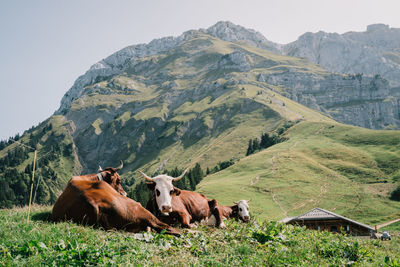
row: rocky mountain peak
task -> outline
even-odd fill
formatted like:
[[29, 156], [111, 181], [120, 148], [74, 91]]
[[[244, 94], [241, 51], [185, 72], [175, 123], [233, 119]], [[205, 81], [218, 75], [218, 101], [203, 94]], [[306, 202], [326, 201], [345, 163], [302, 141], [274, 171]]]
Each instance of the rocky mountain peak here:
[[390, 30], [389, 25], [383, 24], [372, 24], [367, 26], [367, 32], [385, 31], [386, 31]]
[[255, 46], [262, 48], [267, 49], [274, 52], [279, 52], [279, 45], [268, 40], [259, 32], [252, 29], [248, 29], [242, 26], [233, 23], [229, 21], [220, 21], [215, 24], [207, 29], [201, 29], [202, 32], [206, 33], [226, 41], [234, 42], [239, 41], [246, 41], [250, 43]]

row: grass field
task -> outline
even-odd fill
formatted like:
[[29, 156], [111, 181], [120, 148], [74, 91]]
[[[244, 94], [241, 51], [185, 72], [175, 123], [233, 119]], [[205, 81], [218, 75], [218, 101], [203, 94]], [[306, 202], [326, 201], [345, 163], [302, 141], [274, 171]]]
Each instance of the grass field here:
[[201, 227], [191, 232], [183, 231], [182, 237], [178, 237], [149, 233], [134, 234], [121, 231], [107, 231], [67, 222], [61, 223], [52, 223], [48, 219], [51, 210], [50, 206], [33, 206], [31, 223], [26, 223], [27, 208], [18, 208], [10, 210], [0, 210], [0, 266], [89, 266], [93, 265], [106, 266], [258, 266], [294, 266], [305, 265], [322, 266], [341, 266], [348, 265], [371, 266], [400, 266], [400, 239], [396, 235], [391, 242], [350, 237], [326, 232], [311, 231], [302, 228], [269, 222], [262, 222], [253, 219], [250, 223], [244, 224], [233, 221], [227, 221], [227, 228], [222, 230], [213, 228]]

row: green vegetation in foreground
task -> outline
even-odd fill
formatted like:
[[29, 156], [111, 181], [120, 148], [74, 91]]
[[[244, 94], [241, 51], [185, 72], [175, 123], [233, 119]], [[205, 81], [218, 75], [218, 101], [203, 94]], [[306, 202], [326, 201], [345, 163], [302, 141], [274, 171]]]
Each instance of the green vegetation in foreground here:
[[277, 220], [287, 217], [297, 216], [315, 207], [320, 207], [373, 226], [385, 222], [400, 218], [400, 201], [389, 200], [389, 195], [398, 186], [398, 171], [400, 167], [400, 131], [383, 131], [371, 130], [337, 123], [307, 122], [300, 122], [288, 130], [284, 136], [287, 140], [247, 157], [243, 158], [237, 163], [222, 171], [205, 177], [195, 189], [210, 198], [216, 198], [222, 205], [228, 205], [241, 199], [252, 199], [251, 206], [251, 211], [262, 219]]
[[26, 208], [0, 210], [0, 266], [28, 266], [53, 265], [57, 266], [98, 265], [115, 265], [128, 266], [137, 265], [148, 266], [152, 265], [163, 266], [204, 266], [258, 266], [341, 265], [367, 265], [400, 266], [400, 239], [396, 235], [391, 242], [356, 238], [325, 232], [319, 232], [272, 222], [259, 222], [254, 220], [247, 224], [239, 223], [233, 220], [227, 222], [227, 228], [222, 230], [208, 227], [201, 227], [190, 233], [185, 231], [181, 237], [175, 237], [150, 233], [134, 234], [122, 231], [107, 231], [78, 225], [71, 223], [54, 223], [46, 221], [52, 207], [34, 205], [31, 223], [26, 223]]

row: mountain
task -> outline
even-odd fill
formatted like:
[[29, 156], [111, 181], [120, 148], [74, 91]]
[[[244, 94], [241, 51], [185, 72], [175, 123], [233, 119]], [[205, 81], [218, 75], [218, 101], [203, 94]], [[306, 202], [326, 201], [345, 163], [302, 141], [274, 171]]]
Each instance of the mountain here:
[[368, 25], [366, 32], [349, 32], [342, 34], [321, 32], [313, 33], [306, 33], [299, 37], [298, 40], [283, 46], [282, 53], [286, 55], [298, 57], [303, 57], [321, 66], [331, 72], [354, 74], [362, 74], [370, 76], [381, 75], [384, 79], [388, 80], [391, 86], [396, 87], [400, 86], [400, 28], [391, 28], [387, 25], [381, 24]]
[[[136, 172], [139, 168], [150, 174], [176, 168], [192, 168], [199, 163], [203, 169], [212, 168], [224, 162], [238, 162], [224, 172], [211, 176], [227, 175], [239, 165], [246, 174], [246, 167], [243, 163], [266, 153], [262, 152], [245, 158], [250, 139], [260, 137], [264, 132], [279, 137], [279, 141], [294, 139], [283, 127], [290, 121], [297, 124], [296, 129], [305, 123], [314, 123], [318, 125], [339, 125], [334, 120], [372, 128], [399, 128], [399, 101], [395, 90], [386, 79], [376, 76], [332, 73], [306, 59], [281, 54], [282, 46], [269, 41], [259, 33], [228, 22], [220, 22], [210, 28], [188, 31], [177, 37], [168, 37], [155, 40], [149, 43], [129, 46], [96, 63], [83, 75], [78, 78], [72, 87], [62, 98], [60, 108], [47, 120], [17, 138], [24, 146], [11, 142], [2, 142], [0, 146], [0, 205], [9, 207], [15, 204], [26, 204], [29, 193], [33, 154], [33, 147], [38, 150], [39, 165], [37, 176], [40, 180], [35, 189], [35, 200], [39, 203], [52, 203], [73, 174], [96, 172], [99, 164], [104, 167], [118, 165], [120, 160], [124, 160], [123, 183], [131, 197], [138, 199], [138, 193], [144, 185]], [[399, 146], [395, 138], [391, 148], [380, 138], [368, 145], [374, 158], [383, 153], [381, 148], [395, 149]], [[352, 179], [358, 187], [368, 182], [362, 176], [367, 174], [356, 169], [353, 176], [342, 175], [341, 180]], [[388, 186], [385, 190], [393, 189], [397, 174], [393, 171], [386, 173], [382, 170], [376, 173], [382, 174]], [[311, 166], [311, 177], [317, 177], [320, 170], [311, 164], [298, 164], [304, 173]], [[398, 161], [398, 154], [392, 153], [394, 157], [386, 156], [379, 157], [380, 164], [391, 164]], [[359, 128], [352, 126], [336, 126], [344, 132]], [[346, 162], [337, 162], [337, 166], [350, 171]], [[332, 139], [332, 145], [345, 146], [341, 140]], [[291, 169], [285, 169], [289, 178], [298, 174]], [[265, 150], [269, 151], [290, 143], [284, 142]], [[386, 135], [386, 131], [374, 131], [372, 136]], [[311, 156], [293, 160], [315, 161]], [[379, 194], [384, 201], [389, 201], [386, 192]], [[301, 138], [314, 140], [303, 133]], [[392, 135], [398, 135], [399, 131], [392, 131]], [[350, 140], [357, 142], [357, 135]], [[266, 162], [274, 159], [271, 155]], [[203, 182], [212, 181], [207, 177]], [[264, 169], [271, 166], [265, 163]], [[373, 182], [383, 183], [381, 179]]]
[[[366, 32], [350, 32], [342, 34], [321, 32], [313, 33], [308, 32], [299, 37], [296, 41], [282, 46], [282, 54], [297, 57], [305, 58], [321, 66], [328, 71], [334, 73], [353, 74], [348, 78], [356, 81], [350, 81], [342, 82], [328, 78], [328, 84], [322, 85], [317, 78], [290, 76], [281, 78], [278, 84], [291, 89], [289, 93], [291, 98], [310, 107], [310, 101], [317, 108], [329, 113], [337, 120], [341, 122], [373, 129], [380, 129], [390, 127], [399, 128], [400, 110], [399, 106], [400, 92], [400, 29], [392, 28], [383, 24], [368, 25]], [[325, 93], [320, 87], [328, 89]], [[364, 77], [371, 77], [368, 79], [361, 79]], [[281, 79], [288, 79], [284, 83]], [[356, 84], [358, 79], [360, 85]]]
[[[194, 30], [188, 31], [177, 37], [168, 37], [154, 40], [148, 44], [142, 44], [127, 47], [93, 65], [85, 74], [78, 78], [71, 89], [66, 93], [56, 114], [63, 114], [68, 111], [73, 101], [88, 92], [86, 87], [124, 72], [137, 64], [136, 68], [155, 68], [156, 62], [143, 64], [142, 59], [164, 54], [168, 54], [201, 35], [220, 40], [232, 43], [237, 45], [229, 59], [234, 63], [241, 72], [251, 72], [258, 75], [258, 82], [264, 83], [261, 87], [267, 87], [271, 85], [279, 86], [278, 93], [285, 91], [284, 95], [304, 105], [322, 112], [340, 122], [373, 129], [400, 128], [400, 88], [397, 80], [400, 75], [400, 61], [396, 60], [397, 55], [400, 44], [400, 29], [394, 29], [384, 25], [369, 25], [367, 32], [352, 32], [341, 35], [319, 32], [315, 34], [309, 33], [304, 34], [295, 42], [285, 45], [280, 45], [269, 41], [258, 32], [227, 22], [219, 22], [213, 26], [207, 29]], [[270, 52], [307, 59], [325, 68], [314, 71], [301, 70], [302, 67], [275, 63], [274, 59], [269, 58], [258, 65], [254, 64], [246, 59], [253, 60], [258, 54], [245, 48], [249, 53], [239, 51], [241, 45], [257, 48], [263, 52]], [[179, 78], [174, 76], [163, 76], [160, 80], [169, 81]], [[225, 51], [218, 51], [214, 56], [222, 56]], [[199, 49], [208, 44], [197, 44]], [[337, 72], [346, 74], [340, 76]], [[210, 63], [214, 59], [210, 56]]]

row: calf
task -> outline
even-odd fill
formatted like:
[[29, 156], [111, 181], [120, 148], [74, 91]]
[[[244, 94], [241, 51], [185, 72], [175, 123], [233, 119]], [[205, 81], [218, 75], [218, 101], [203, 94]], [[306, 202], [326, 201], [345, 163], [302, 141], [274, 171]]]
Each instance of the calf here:
[[208, 218], [212, 215], [214, 215], [216, 219], [216, 225], [219, 227], [225, 227], [221, 219], [221, 214], [218, 208], [218, 203], [214, 200], [208, 200], [204, 195], [191, 191], [177, 189], [172, 183], [181, 179], [184, 175], [186, 171], [178, 177], [174, 178], [164, 174], [152, 178], [140, 171], [139, 171], [147, 181], [148, 188], [153, 192], [152, 196], [148, 202], [146, 208], [163, 221], [169, 224], [179, 223], [184, 227], [191, 228], [194, 226], [193, 222], [199, 222], [204, 219]]
[[54, 221], [69, 220], [79, 223], [94, 225], [99, 225], [105, 229], [121, 229], [133, 232], [145, 231], [149, 227], [159, 232], [165, 229], [167, 234], [180, 235], [178, 230], [160, 221], [151, 213], [141, 206], [141, 204], [119, 193], [107, 183], [103, 181], [87, 179], [72, 179], [68, 184], [62, 195], [63, 199], [58, 199], [56, 204], [53, 208], [52, 217]]
[[[218, 206], [217, 208], [219, 209], [222, 219], [226, 219], [233, 218], [242, 220], [243, 222], [247, 222], [250, 220], [249, 209], [249, 205], [250, 200], [241, 200], [237, 202], [234, 202], [235, 205], [231, 206]], [[214, 215], [202, 221], [201, 222], [200, 224], [204, 225], [213, 226], [217, 225], [217, 221]], [[212, 203], [211, 201], [210, 206], [211, 207], [212, 207], [219, 204], [215, 203]]]
[[249, 204], [250, 200], [241, 200], [237, 202], [234, 202], [235, 205], [231, 206], [220, 206], [224, 218], [234, 218], [242, 220], [243, 222], [247, 222], [250, 220], [249, 209]]

